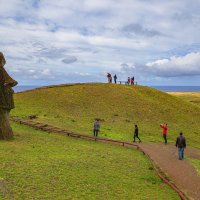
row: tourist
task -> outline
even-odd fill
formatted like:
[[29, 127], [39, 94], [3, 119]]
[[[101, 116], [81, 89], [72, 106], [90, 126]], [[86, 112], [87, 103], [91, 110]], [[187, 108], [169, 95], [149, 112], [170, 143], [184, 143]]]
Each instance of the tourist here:
[[117, 77], [115, 73], [114, 78], [115, 85], [117, 82]]
[[96, 119], [94, 123], [94, 127], [93, 132], [95, 137], [98, 137], [98, 133], [100, 130], [100, 124], [98, 119]]
[[110, 73], [107, 73], [108, 83], [112, 83], [112, 77]]
[[130, 82], [131, 80], [129, 76], [127, 82], [129, 86], [130, 84]]
[[131, 85], [134, 85], [134, 75], [131, 79]]
[[139, 140], [140, 143], [141, 141], [138, 135], [139, 129], [138, 131], [138, 127], [139, 126], [135, 125], [134, 137], [134, 141], [132, 142], [135, 142], [135, 139], [138, 138]]
[[182, 160], [184, 157], [184, 148], [186, 148], [186, 142], [185, 137], [184, 137], [182, 132], [180, 132], [180, 136], [178, 137], [177, 138], [176, 143], [176, 147], [178, 147], [178, 154], [179, 160]]
[[164, 144], [167, 144], [167, 134], [168, 128], [167, 124], [160, 124], [160, 126], [163, 130], [162, 134], [163, 132]]
[[112, 83], [112, 75], [110, 73], [110, 83]]

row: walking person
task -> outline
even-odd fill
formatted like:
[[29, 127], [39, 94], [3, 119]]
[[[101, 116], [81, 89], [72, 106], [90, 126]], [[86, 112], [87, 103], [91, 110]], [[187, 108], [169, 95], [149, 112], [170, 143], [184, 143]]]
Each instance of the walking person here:
[[98, 134], [100, 130], [100, 124], [98, 119], [96, 119], [94, 123], [94, 127], [93, 132], [95, 137], [98, 137]]
[[167, 136], [168, 128], [167, 124], [160, 124], [160, 126], [163, 130], [162, 134], [163, 132], [164, 144], [167, 144]]
[[134, 75], [131, 79], [131, 85], [134, 85]]
[[139, 126], [135, 125], [134, 137], [134, 141], [132, 142], [135, 142], [135, 139], [138, 138], [139, 140], [140, 143], [141, 141], [138, 135], [139, 129], [138, 131], [138, 127]]
[[115, 85], [117, 82], [117, 77], [115, 73], [114, 78]]
[[178, 147], [178, 154], [179, 160], [182, 160], [184, 157], [184, 148], [186, 148], [186, 142], [185, 137], [184, 137], [182, 132], [180, 132], [180, 136], [178, 137], [177, 138], [176, 143], [176, 147]]

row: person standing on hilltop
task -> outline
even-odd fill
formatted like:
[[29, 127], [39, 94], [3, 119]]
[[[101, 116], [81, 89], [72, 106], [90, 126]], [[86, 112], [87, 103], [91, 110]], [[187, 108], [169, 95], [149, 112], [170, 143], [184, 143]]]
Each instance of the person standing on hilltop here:
[[107, 73], [108, 83], [112, 83], [112, 77], [110, 73]]
[[115, 73], [114, 78], [115, 85], [117, 82], [117, 77]]
[[94, 137], [98, 137], [98, 134], [100, 130], [100, 124], [98, 119], [96, 119], [94, 123], [93, 134], [94, 132]]
[[176, 147], [178, 147], [178, 154], [179, 160], [182, 160], [184, 157], [184, 148], [186, 148], [186, 142], [185, 137], [184, 137], [182, 132], [180, 132], [180, 136], [178, 137], [177, 138], [176, 143]]
[[130, 85], [131, 81], [130, 77], [128, 77], [127, 84]]
[[135, 125], [134, 137], [134, 141], [132, 142], [135, 142], [135, 139], [138, 138], [139, 140], [140, 143], [141, 141], [138, 135], [139, 134], [138, 131], [139, 133], [138, 127], [139, 126]]
[[134, 75], [131, 79], [131, 85], [134, 85]]
[[160, 124], [160, 126], [163, 130], [162, 134], [163, 132], [164, 144], [167, 144], [167, 134], [168, 128], [167, 124]]
[[112, 75], [110, 73], [110, 83], [112, 83]]

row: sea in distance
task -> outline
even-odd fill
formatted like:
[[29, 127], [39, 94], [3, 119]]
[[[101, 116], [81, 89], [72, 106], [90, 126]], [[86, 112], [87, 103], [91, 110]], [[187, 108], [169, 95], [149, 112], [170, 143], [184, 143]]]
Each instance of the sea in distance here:
[[163, 92], [200, 92], [200, 86], [148, 86], [154, 88]]
[[[200, 92], [200, 86], [150, 86], [148, 87], [154, 88], [163, 92]], [[20, 92], [28, 90], [30, 90], [41, 87], [43, 86], [24, 85], [22, 86], [18, 86], [14, 87], [14, 91], [16, 92]]]

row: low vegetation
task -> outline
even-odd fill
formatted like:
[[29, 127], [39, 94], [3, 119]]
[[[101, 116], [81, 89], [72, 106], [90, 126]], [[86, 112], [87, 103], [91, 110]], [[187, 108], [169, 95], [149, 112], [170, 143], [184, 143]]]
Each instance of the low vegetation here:
[[169, 94], [179, 97], [183, 99], [196, 105], [200, 106], [200, 92], [169, 92]]
[[14, 140], [10, 141], [0, 141], [0, 199], [56, 199], [60, 200], [65, 199], [136, 199], [140, 200], [145, 199], [159, 199], [168, 200], [179, 199], [178, 195], [167, 185], [161, 181], [152, 169], [151, 165], [144, 155], [136, 150], [113, 145], [106, 144], [67, 137], [34, 130], [25, 126], [13, 123], [12, 126], [14, 130], [15, 136]]
[[200, 138], [200, 109], [198, 106], [174, 96], [151, 88], [140, 86], [131, 86], [108, 84], [77, 84], [73, 85], [68, 85], [61, 87], [56, 87], [33, 90], [15, 94], [15, 101], [16, 107], [11, 113], [13, 116], [24, 117], [26, 118], [31, 115], [37, 116], [36, 120], [73, 131], [88, 134], [92, 134], [92, 130], [94, 119], [96, 118], [100, 119], [101, 125], [101, 129], [100, 136], [122, 140], [133, 141], [134, 124], [138, 124], [139, 128], [139, 133], [142, 141], [151, 142], [162, 142], [162, 137], [161, 130], [159, 126], [160, 123], [168, 123], [169, 127], [169, 132], [168, 136], [169, 142], [173, 143], [181, 130], [184, 134], [186, 136], [188, 145], [196, 146], [200, 148], [199, 140]]

